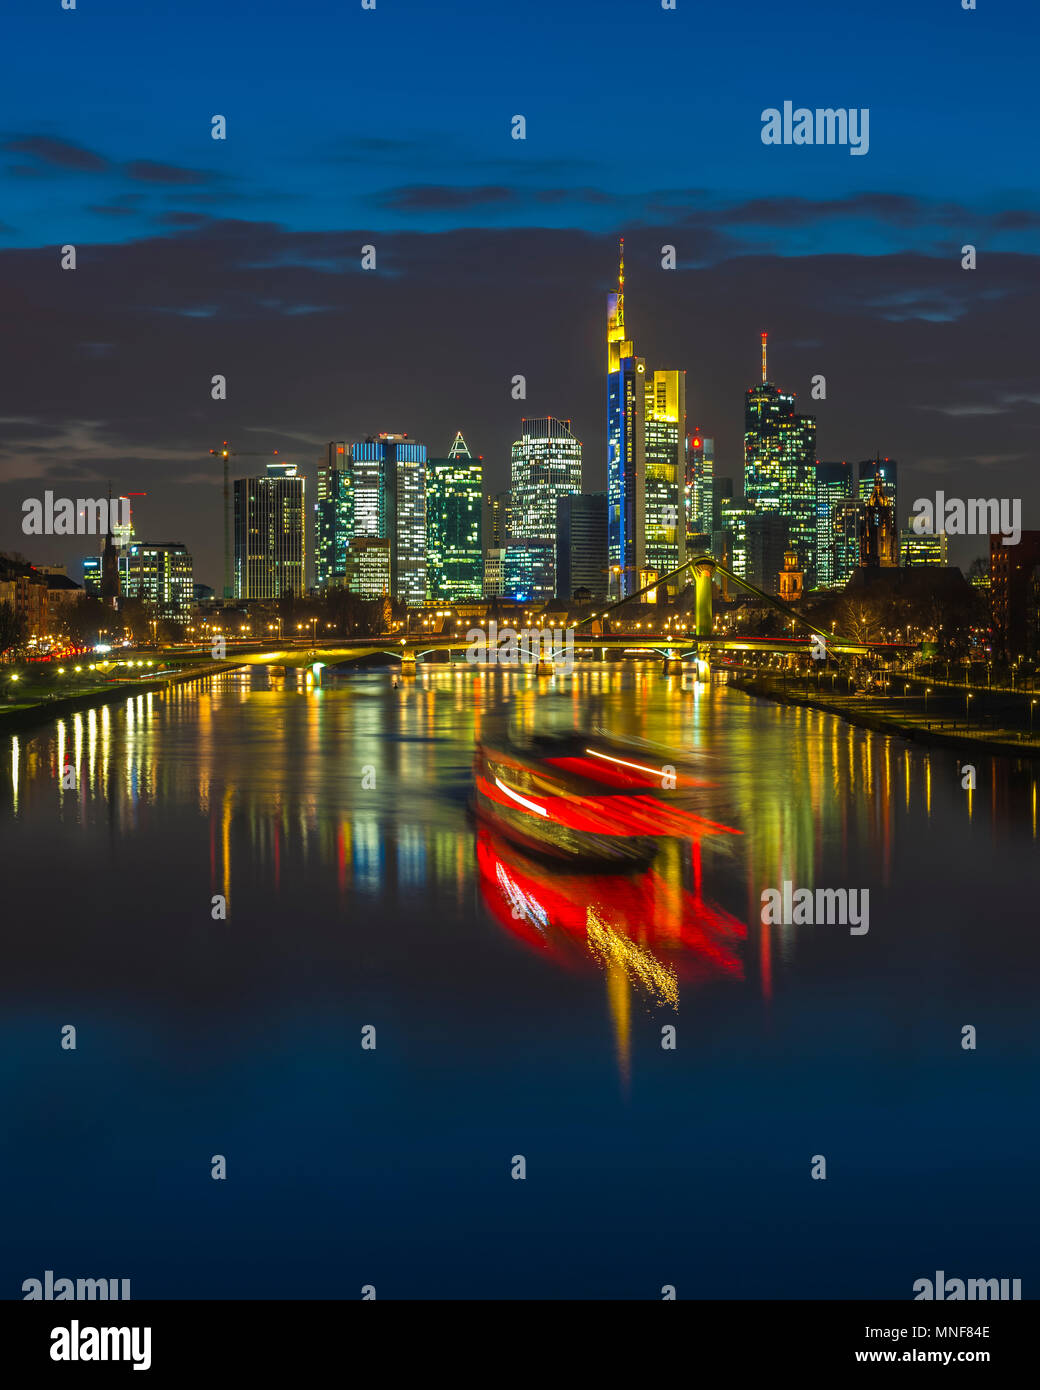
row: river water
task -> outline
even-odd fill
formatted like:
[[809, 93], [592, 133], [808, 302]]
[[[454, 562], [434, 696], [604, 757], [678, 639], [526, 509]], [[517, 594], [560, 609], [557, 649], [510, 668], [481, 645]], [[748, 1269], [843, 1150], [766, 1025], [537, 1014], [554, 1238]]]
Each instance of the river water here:
[[[547, 683], [526, 672], [433, 666], [396, 688], [383, 670], [311, 682], [254, 668], [147, 695], [4, 738], [0, 814], [5, 873], [2, 1019], [4, 1238], [0, 1246], [0, 1297], [18, 1298], [28, 1277], [129, 1277], [133, 1297], [357, 1297], [368, 1284], [382, 1297], [658, 1298], [667, 1284], [681, 1297], [910, 1298], [917, 1278], [1022, 1278], [1024, 1298], [1040, 1294], [1036, 1191], [1040, 930], [1036, 771], [1008, 760], [976, 759], [976, 790], [964, 790], [957, 758], [661, 671], [659, 664], [586, 664]], [[702, 781], [689, 805], [734, 833], [666, 844], [649, 872], [632, 879], [553, 873], [477, 830], [468, 810], [475, 733], [504, 717], [523, 727], [600, 727], [667, 748]], [[869, 890], [869, 927], [761, 924], [761, 893], [783, 885]]]

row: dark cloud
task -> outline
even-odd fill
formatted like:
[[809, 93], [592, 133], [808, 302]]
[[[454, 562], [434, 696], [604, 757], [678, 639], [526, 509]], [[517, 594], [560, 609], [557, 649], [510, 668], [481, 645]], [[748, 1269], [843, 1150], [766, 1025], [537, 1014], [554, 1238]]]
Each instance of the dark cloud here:
[[105, 217], [131, 217], [136, 215], [136, 209], [120, 205], [87, 205], [86, 211]]
[[39, 135], [26, 135], [7, 140], [2, 147], [9, 152], [26, 155], [61, 169], [91, 172], [101, 171], [109, 168], [109, 161], [99, 154], [67, 140]]
[[463, 187], [436, 185], [410, 185], [385, 191], [374, 199], [377, 205], [389, 210], [408, 211], [455, 210], [515, 201], [518, 195], [516, 190], [500, 185], [467, 188]]
[[[318, 441], [400, 429], [443, 451], [458, 428], [484, 460], [489, 487], [508, 484], [510, 447], [523, 413], [571, 417], [584, 444], [585, 486], [604, 486], [605, 299], [616, 274], [616, 238], [546, 229], [378, 234], [379, 271], [361, 272], [360, 248], [373, 234], [360, 230], [294, 233], [269, 223], [203, 222], [137, 243], [89, 246], [89, 274], [56, 275], [51, 251], [0, 250], [0, 330], [20, 347], [5, 363], [5, 414], [33, 423], [0, 422], [0, 548], [20, 546], [21, 502], [43, 478], [112, 479], [115, 487], [149, 492], [136, 509], [143, 536], [182, 539], [195, 552], [200, 580], [220, 581], [220, 480], [207, 451], [226, 437], [246, 449], [275, 449], [302, 465], [313, 488]], [[1025, 526], [1040, 526], [1040, 489], [1033, 464], [1039, 393], [1032, 378], [1031, 327], [1040, 306], [1037, 258], [988, 253], [984, 277], [961, 272], [957, 257], [721, 255], [725, 234], [702, 228], [629, 227], [626, 231], [627, 327], [650, 366], [686, 368], [689, 423], [715, 435], [719, 474], [740, 477], [744, 390], [757, 379], [759, 332], [769, 330], [771, 373], [817, 416], [821, 458], [862, 458], [878, 450], [902, 461], [903, 508], [939, 483], [952, 495], [975, 496], [979, 481], [1023, 500]], [[76, 561], [79, 542], [57, 540], [31, 558]], [[680, 272], [660, 269], [661, 242], [676, 243]], [[214, 403], [209, 386], [215, 372], [227, 376], [228, 400]], [[703, 242], [718, 262], [700, 269], [688, 268]], [[810, 401], [811, 377], [826, 375], [827, 400]], [[511, 399], [512, 377], [527, 377], [527, 402]]]
[[195, 170], [169, 164], [145, 160], [137, 160], [123, 166], [127, 176], [136, 181], [161, 184], [191, 185], [211, 182], [215, 176], [211, 172]]

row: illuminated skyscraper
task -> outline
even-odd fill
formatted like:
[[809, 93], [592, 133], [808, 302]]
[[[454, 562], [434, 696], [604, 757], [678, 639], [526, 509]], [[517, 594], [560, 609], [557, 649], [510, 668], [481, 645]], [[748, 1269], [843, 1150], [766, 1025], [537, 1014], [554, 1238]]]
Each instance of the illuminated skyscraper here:
[[898, 513], [897, 486], [898, 482], [898, 465], [895, 459], [876, 457], [874, 459], [861, 461], [857, 465], [858, 491], [858, 500], [868, 503], [874, 491], [876, 477], [880, 476], [882, 494]]
[[[685, 482], [686, 468], [686, 413], [685, 372], [678, 370], [658, 370], [645, 373], [644, 449], [645, 457], [645, 566], [660, 576], [675, 569], [686, 560]], [[684, 575], [668, 586], [674, 594], [689, 582]]]
[[194, 591], [192, 558], [182, 543], [148, 543], [131, 541], [121, 562], [123, 590], [126, 597], [141, 599], [152, 607], [157, 617], [186, 621], [190, 616], [194, 600]]
[[[509, 542], [527, 542], [549, 547], [550, 555], [555, 553], [557, 503], [562, 496], [581, 492], [582, 445], [572, 433], [570, 420], [543, 417], [522, 422], [522, 437], [512, 445], [512, 499]], [[554, 562], [550, 561], [549, 574], [544, 576], [539, 567], [536, 585], [539, 591], [548, 584], [548, 598], [554, 593]], [[524, 559], [515, 573], [529, 573], [528, 557]], [[509, 561], [507, 556], [507, 593], [511, 582]]]
[[848, 544], [849, 534], [844, 511], [840, 510], [844, 504], [854, 501], [854, 470], [850, 462], [818, 462], [816, 468], [816, 578], [818, 587], [834, 587], [846, 583], [858, 561], [851, 555]]
[[391, 595], [414, 607], [422, 606], [426, 595], [426, 527], [425, 492], [426, 447], [404, 434], [381, 433], [353, 444], [351, 449], [354, 492], [354, 534], [390, 540]]
[[428, 598], [453, 602], [481, 597], [483, 585], [483, 551], [481, 541], [483, 503], [482, 490], [482, 460], [473, 458], [462, 435], [458, 432], [446, 458], [428, 460], [426, 474], [426, 582]]
[[320, 588], [332, 583], [342, 583], [346, 572], [346, 550], [354, 529], [353, 489], [350, 473], [350, 454], [344, 441], [330, 441], [319, 464], [315, 510], [315, 583]]
[[697, 535], [710, 535], [714, 527], [714, 439], [703, 435], [701, 431], [695, 430], [687, 439], [686, 472], [687, 540]]
[[482, 541], [484, 548], [504, 548], [508, 541], [511, 519], [511, 492], [507, 490], [496, 494], [485, 494], [483, 508]]
[[747, 390], [745, 401], [745, 491], [749, 506], [758, 512], [778, 512], [788, 522], [791, 545], [797, 552], [806, 575], [806, 588], [814, 587], [816, 580], [816, 496], [815, 469], [816, 422], [814, 417], [797, 415], [794, 408], [795, 395], [782, 392], [767, 377], [766, 334], [762, 334], [762, 383]]
[[304, 500], [305, 480], [297, 475], [296, 464], [267, 463], [265, 476], [236, 479], [234, 483], [234, 579], [235, 597], [244, 599], [279, 598], [285, 593], [300, 595], [305, 591]]
[[645, 361], [635, 355], [633, 342], [625, 337], [624, 300], [624, 239], [620, 243], [618, 290], [608, 296], [607, 345], [607, 447], [608, 561], [619, 580], [613, 592], [622, 596], [638, 590], [640, 573], [646, 566], [645, 543], [646, 504], [645, 491]]

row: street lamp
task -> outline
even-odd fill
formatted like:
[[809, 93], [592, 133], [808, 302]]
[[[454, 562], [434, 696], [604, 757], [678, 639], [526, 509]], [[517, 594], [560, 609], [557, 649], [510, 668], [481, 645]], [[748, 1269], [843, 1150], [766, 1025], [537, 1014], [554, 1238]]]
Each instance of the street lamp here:
[[1037, 703], [1037, 699], [1032, 699], [1030, 703], [1030, 738], [1032, 738], [1033, 734], [1034, 708]]
[[970, 720], [970, 702], [973, 697], [969, 692], [966, 696], [966, 727]]
[[924, 705], [925, 717], [927, 721], [927, 708], [928, 696], [931, 692], [931, 689], [926, 687], [924, 694]]

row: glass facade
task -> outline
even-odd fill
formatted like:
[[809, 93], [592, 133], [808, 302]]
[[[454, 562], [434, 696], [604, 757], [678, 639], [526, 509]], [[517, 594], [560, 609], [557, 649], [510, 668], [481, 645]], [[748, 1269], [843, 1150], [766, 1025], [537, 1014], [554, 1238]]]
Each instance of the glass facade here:
[[483, 589], [483, 552], [481, 536], [483, 519], [482, 460], [473, 458], [459, 432], [446, 458], [428, 459], [426, 475], [426, 582], [428, 599], [452, 602], [481, 597]]
[[849, 579], [846, 528], [844, 521], [838, 526], [836, 520], [838, 507], [854, 500], [854, 472], [852, 463], [842, 462], [818, 462], [816, 470], [816, 582], [818, 587], [835, 587], [844, 584]]
[[190, 618], [194, 600], [193, 565], [191, 556], [183, 544], [131, 542], [121, 558], [120, 565], [123, 594], [127, 597], [140, 599], [152, 606], [159, 617], [183, 620]]
[[686, 504], [688, 541], [696, 535], [709, 535], [714, 528], [714, 439], [703, 435], [701, 431], [696, 430], [688, 436], [686, 458]]
[[558, 503], [556, 538], [556, 597], [565, 602], [573, 601], [577, 589], [588, 589], [593, 599], [603, 599], [607, 590], [607, 496], [605, 492], [586, 494], [575, 494], [561, 498]]
[[350, 453], [344, 441], [330, 441], [319, 464], [315, 510], [315, 583], [320, 589], [331, 583], [342, 582], [346, 567], [346, 549], [354, 530], [353, 490], [350, 469]]
[[[684, 498], [686, 474], [686, 414], [685, 371], [658, 370], [645, 375], [644, 441], [645, 463], [645, 567], [660, 576], [677, 568], [686, 560], [686, 523]], [[681, 576], [667, 587], [673, 594], [689, 582]]]
[[419, 608], [426, 598], [426, 447], [403, 434], [381, 433], [353, 444], [351, 449], [354, 496], [354, 534], [390, 540], [391, 596]]
[[[512, 445], [512, 504], [510, 528], [510, 548], [513, 541], [534, 542], [555, 554], [557, 503], [562, 496], [581, 492], [582, 447], [571, 431], [571, 422], [552, 417], [522, 421], [522, 437]], [[549, 597], [554, 593], [554, 560], [550, 560]]]
[[550, 600], [554, 597], [555, 569], [555, 542], [513, 540], [506, 549], [504, 565], [504, 588], [506, 597], [522, 602]]
[[782, 392], [766, 380], [748, 390], [745, 399], [745, 491], [749, 506], [755, 511], [778, 513], [787, 521], [792, 545], [805, 572], [807, 589], [816, 585], [816, 491], [815, 468], [816, 422], [814, 417], [797, 415], [794, 407], [795, 395]]
[[278, 598], [287, 593], [302, 595], [305, 589], [304, 506], [305, 479], [297, 475], [296, 464], [268, 463], [263, 477], [236, 479], [234, 483], [234, 597], [243, 599]]

